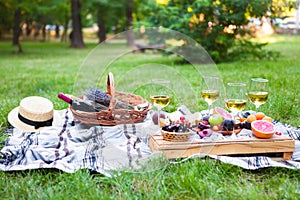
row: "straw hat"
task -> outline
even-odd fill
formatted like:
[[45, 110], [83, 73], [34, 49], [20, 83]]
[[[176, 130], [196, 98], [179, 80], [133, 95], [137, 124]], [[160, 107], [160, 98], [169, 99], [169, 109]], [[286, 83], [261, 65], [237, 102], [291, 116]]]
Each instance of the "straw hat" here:
[[30, 96], [21, 100], [20, 105], [9, 112], [8, 116], [8, 120], [10, 124], [16, 128], [24, 131], [33, 132], [39, 130], [44, 127], [49, 126], [53, 126], [61, 124], [61, 119], [57, 111], [53, 110], [53, 105], [51, 101], [43, 97], [35, 96]]

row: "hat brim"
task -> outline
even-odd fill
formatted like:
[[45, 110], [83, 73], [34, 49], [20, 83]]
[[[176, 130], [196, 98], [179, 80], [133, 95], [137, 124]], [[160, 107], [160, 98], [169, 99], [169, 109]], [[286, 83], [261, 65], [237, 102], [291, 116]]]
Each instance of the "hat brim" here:
[[[18, 129], [22, 130], [26, 132], [34, 132], [42, 129], [46, 127], [41, 127], [37, 129], [34, 128], [36, 127], [27, 124], [21, 121], [18, 117], [18, 115], [19, 107], [17, 107], [10, 111], [10, 112], [8, 115], [8, 120], [11, 125]], [[61, 117], [58, 111], [54, 110], [53, 115], [53, 119], [52, 126], [57, 126], [61, 125], [62, 121]]]

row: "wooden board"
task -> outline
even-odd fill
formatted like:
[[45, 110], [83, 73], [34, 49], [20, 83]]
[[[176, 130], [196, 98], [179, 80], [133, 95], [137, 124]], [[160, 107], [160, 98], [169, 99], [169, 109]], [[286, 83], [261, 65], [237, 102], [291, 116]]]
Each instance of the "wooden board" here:
[[295, 148], [295, 142], [290, 138], [282, 137], [278, 137], [267, 139], [262, 139], [254, 138], [234, 140], [211, 142], [195, 142], [191, 141], [185, 142], [171, 142], [163, 140], [162, 135], [151, 135], [150, 137], [149, 144], [150, 148], [153, 152], [157, 151], [161, 151], [165, 154], [167, 158], [171, 159], [176, 158], [184, 158], [196, 154], [200, 153], [212, 155], [239, 155], [252, 154], [257, 155], [267, 153], [282, 153], [282, 155], [278, 160], [287, 160], [291, 159], [292, 154]]

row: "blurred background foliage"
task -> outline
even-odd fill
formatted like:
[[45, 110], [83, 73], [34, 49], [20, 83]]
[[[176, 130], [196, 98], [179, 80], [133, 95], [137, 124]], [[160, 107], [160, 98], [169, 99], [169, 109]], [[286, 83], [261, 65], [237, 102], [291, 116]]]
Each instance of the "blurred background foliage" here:
[[[26, 40], [41, 41], [53, 41], [70, 42], [70, 46], [74, 48], [84, 48], [84, 42], [88, 40], [94, 40], [98, 42], [103, 42], [111, 35], [134, 28], [141, 31], [147, 27], [168, 28], [182, 33], [192, 38], [203, 46], [208, 52], [215, 62], [221, 62], [242, 59], [249, 59], [274, 58], [278, 55], [274, 52], [262, 50], [265, 45], [251, 42], [252, 37], [281, 32], [278, 21], [288, 17], [294, 17], [300, 0], [176, 0], [52, 0], [48, 1], [36, 0], [1, 0], [0, 5], [0, 40], [12, 40], [18, 54], [23, 52], [20, 41]], [[135, 42], [133, 33], [128, 32], [127, 45], [133, 46]], [[186, 41], [182, 41], [182, 49], [187, 45]]]

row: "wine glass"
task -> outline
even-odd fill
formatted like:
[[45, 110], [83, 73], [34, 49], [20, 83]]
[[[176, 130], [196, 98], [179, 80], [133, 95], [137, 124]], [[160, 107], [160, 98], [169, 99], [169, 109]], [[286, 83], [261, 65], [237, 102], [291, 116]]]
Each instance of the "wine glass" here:
[[[233, 115], [233, 119], [235, 120], [235, 118], [238, 114], [241, 111], [245, 109], [247, 100], [246, 88], [246, 84], [242, 83], [227, 83], [226, 88], [226, 92], [225, 103], [227, 108], [231, 111]], [[234, 126], [233, 125], [232, 137], [236, 137], [235, 130]]]
[[208, 114], [210, 114], [212, 104], [219, 98], [220, 94], [220, 80], [218, 77], [214, 76], [206, 76], [202, 77], [202, 82], [201, 97], [207, 102], [208, 106]]
[[258, 110], [258, 108], [267, 101], [268, 97], [268, 81], [267, 79], [259, 78], [252, 78], [250, 84], [249, 95], [248, 93], [251, 102], [255, 105], [256, 109], [257, 112]]
[[165, 80], [154, 79], [152, 80], [153, 86], [157, 86], [155, 87], [153, 87], [151, 92], [152, 92], [156, 95], [150, 95], [150, 99], [153, 105], [153, 106], [157, 108], [157, 120], [159, 128], [160, 126], [160, 111], [167, 106], [170, 102], [170, 96], [169, 96], [167, 91], [170, 89], [168, 88], [170, 81], [166, 80]]

